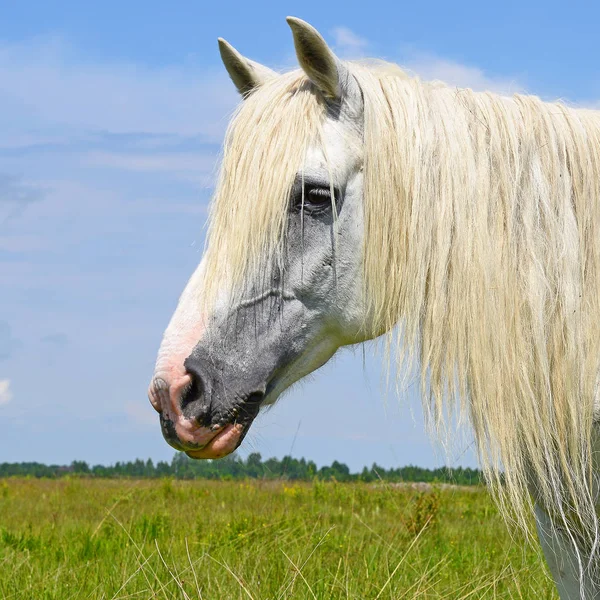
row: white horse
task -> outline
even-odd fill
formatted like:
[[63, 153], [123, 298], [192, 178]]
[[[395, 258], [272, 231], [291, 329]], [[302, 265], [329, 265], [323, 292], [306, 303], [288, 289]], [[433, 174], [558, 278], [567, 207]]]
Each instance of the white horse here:
[[222, 40], [218, 40], [225, 67], [244, 99], [228, 130], [220, 178], [213, 201], [205, 256], [185, 289], [162, 343], [149, 393], [168, 443], [195, 458], [218, 458], [237, 448], [262, 405], [273, 403], [285, 389], [326, 362], [339, 348], [394, 331], [400, 361], [419, 357], [425, 408], [436, 424], [456, 401], [470, 418], [489, 485], [505, 515], [525, 527], [533, 504], [542, 546], [562, 599], [600, 598], [596, 466], [600, 340], [600, 114], [517, 95], [510, 98], [421, 81], [386, 63], [363, 65], [339, 61], [316, 30], [299, 19], [289, 18], [301, 70], [281, 75], [247, 59]]

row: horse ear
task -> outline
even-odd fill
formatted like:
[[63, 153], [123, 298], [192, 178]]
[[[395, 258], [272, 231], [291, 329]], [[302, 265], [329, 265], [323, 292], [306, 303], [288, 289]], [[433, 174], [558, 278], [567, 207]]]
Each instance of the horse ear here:
[[230, 77], [241, 95], [245, 97], [257, 87], [277, 74], [267, 67], [246, 58], [241, 54], [223, 38], [218, 38], [219, 48], [220, 54], [225, 67]]
[[287, 22], [292, 30], [297, 57], [300, 65], [311, 80], [328, 100], [340, 100], [346, 91], [347, 84], [357, 85], [354, 79], [343, 62], [339, 60], [316, 29], [304, 21], [294, 17], [287, 17]]

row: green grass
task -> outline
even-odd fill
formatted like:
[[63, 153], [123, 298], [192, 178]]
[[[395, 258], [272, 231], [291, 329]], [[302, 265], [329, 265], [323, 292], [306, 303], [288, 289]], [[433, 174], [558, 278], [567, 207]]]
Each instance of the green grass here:
[[62, 479], [58, 480], [9, 479], [0, 481], [0, 597], [4, 599], [101, 599], [132, 598], [183, 599], [305, 599], [496, 598], [556, 598], [539, 551], [508, 531], [483, 488], [418, 489], [388, 485], [326, 483], [182, 481]]

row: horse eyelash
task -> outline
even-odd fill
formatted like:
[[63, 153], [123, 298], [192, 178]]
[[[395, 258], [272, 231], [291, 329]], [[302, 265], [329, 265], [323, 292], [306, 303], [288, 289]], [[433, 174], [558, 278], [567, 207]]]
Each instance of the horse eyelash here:
[[308, 195], [311, 195], [327, 197], [331, 197], [331, 193], [330, 189], [326, 188], [315, 187], [308, 190]]

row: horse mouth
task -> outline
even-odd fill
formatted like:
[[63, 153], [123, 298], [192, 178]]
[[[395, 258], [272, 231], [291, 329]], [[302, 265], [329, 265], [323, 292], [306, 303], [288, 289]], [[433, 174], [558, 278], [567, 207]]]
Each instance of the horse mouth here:
[[263, 398], [262, 394], [252, 394], [244, 402], [233, 410], [227, 410], [225, 414], [211, 422], [200, 420], [191, 415], [161, 413], [160, 420], [163, 436], [169, 445], [195, 459], [216, 459], [224, 457], [234, 451], [239, 447], [258, 413]]
[[184, 450], [187, 455], [191, 458], [198, 459], [216, 459], [224, 457], [234, 451], [241, 443], [249, 428], [250, 424], [245, 425], [241, 423], [230, 423], [220, 430], [214, 436], [206, 445], [199, 449]]

